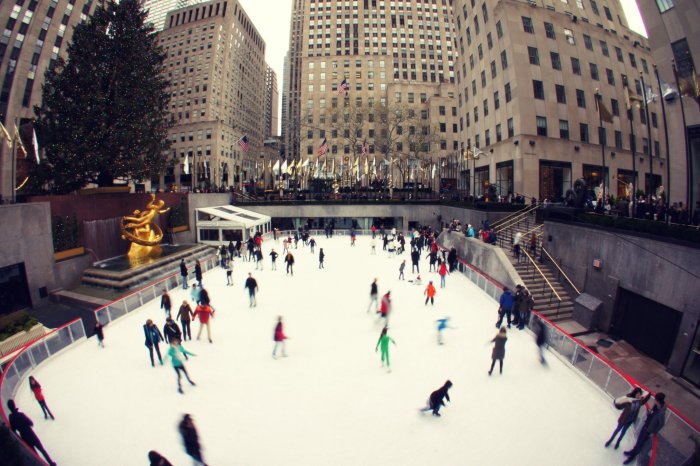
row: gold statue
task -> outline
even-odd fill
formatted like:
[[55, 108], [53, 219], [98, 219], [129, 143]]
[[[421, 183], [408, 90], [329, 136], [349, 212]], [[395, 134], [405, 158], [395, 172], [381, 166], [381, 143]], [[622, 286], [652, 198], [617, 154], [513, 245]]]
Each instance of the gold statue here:
[[158, 214], [162, 214], [168, 212], [169, 208], [162, 210], [165, 203], [163, 200], [156, 201], [156, 195], [151, 193], [151, 200], [147, 205], [144, 211], [135, 210], [132, 216], [123, 216], [121, 226], [122, 239], [127, 239], [132, 242], [127, 256], [131, 259], [141, 259], [151, 257], [158, 257], [161, 252], [160, 244], [163, 238], [163, 231], [154, 221]]

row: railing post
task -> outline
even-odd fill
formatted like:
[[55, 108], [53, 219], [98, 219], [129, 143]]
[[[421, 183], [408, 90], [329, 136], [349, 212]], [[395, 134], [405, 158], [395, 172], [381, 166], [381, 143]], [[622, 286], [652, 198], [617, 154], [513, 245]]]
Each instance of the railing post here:
[[609, 366], [608, 368], [608, 373], [605, 384], [604, 389], [604, 390], [607, 394], [607, 389], [609, 382], [611, 378], [612, 372], [612, 370]]

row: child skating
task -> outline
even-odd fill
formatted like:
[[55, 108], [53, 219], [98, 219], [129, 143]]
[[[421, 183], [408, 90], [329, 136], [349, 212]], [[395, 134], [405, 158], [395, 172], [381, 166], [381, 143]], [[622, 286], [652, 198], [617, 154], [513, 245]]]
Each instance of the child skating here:
[[376, 353], [380, 347], [381, 349], [381, 356], [382, 366], [383, 368], [386, 361], [387, 372], [391, 372], [390, 364], [389, 351], [389, 344], [390, 342], [396, 345], [395, 341], [388, 335], [388, 327], [385, 326], [382, 331], [378, 340], [375, 349]]
[[440, 417], [439, 411], [441, 407], [445, 405], [444, 398], [449, 402], [450, 400], [448, 392], [452, 385], [452, 381], [447, 380], [443, 386], [437, 390], [433, 391], [428, 399], [427, 406], [421, 410], [421, 412], [432, 411], [433, 416]]
[[183, 361], [182, 356], [186, 357], [188, 356], [196, 356], [196, 355], [184, 349], [179, 339], [173, 337], [170, 341], [170, 347], [166, 356], [166, 358], [170, 358], [174, 369], [177, 375], [178, 391], [180, 394], [184, 394], [181, 385], [181, 373], [184, 373], [187, 380], [192, 386], [196, 385], [190, 378]]

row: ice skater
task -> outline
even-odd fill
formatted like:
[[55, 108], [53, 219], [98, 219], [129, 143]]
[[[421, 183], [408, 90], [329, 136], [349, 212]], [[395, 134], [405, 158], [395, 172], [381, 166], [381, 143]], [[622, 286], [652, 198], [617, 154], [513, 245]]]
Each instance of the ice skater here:
[[191, 386], [197, 385], [190, 378], [181, 356], [184, 356], [186, 360], [188, 356], [196, 356], [196, 355], [188, 351], [181, 345], [181, 341], [177, 338], [172, 338], [170, 341], [170, 347], [166, 356], [171, 359], [172, 365], [177, 375], [178, 391], [180, 394], [184, 394], [181, 384], [181, 373], [183, 373]]
[[434, 306], [434, 298], [436, 294], [436, 290], [434, 286], [432, 281], [429, 281], [429, 283], [426, 288], [424, 292], [426, 296], [425, 304], [427, 307], [427, 305], [430, 300], [431, 306]]
[[161, 298], [161, 303], [160, 307], [164, 310], [166, 319], [170, 317], [171, 315], [171, 308], [172, 306], [170, 297], [167, 291], [164, 291]]
[[445, 289], [446, 285], [446, 277], [449, 273], [446, 263], [443, 261], [440, 265], [438, 271], [439, 277], [440, 275], [440, 287]]
[[452, 382], [449, 380], [447, 380], [442, 387], [432, 392], [428, 400], [426, 407], [421, 409], [421, 412], [432, 411], [433, 416], [440, 417], [439, 411], [442, 406], [446, 406], [444, 400], [450, 401], [448, 391], [452, 386]]
[[372, 306], [373, 302], [375, 307], [375, 312], [378, 312], [379, 307], [378, 296], [378, 291], [377, 278], [375, 278], [371, 285], [370, 294], [370, 302], [368, 306], [367, 311], [369, 313]]
[[10, 429], [17, 434], [26, 445], [35, 452], [38, 450], [42, 455], [50, 466], [56, 466], [56, 464], [51, 458], [44, 448], [41, 442], [32, 428], [34, 423], [23, 413], [19, 411], [15, 404], [14, 400], [8, 399], [7, 404], [10, 411], [8, 418]]
[[286, 272], [288, 276], [291, 272], [292, 277], [293, 275], [293, 267], [295, 259], [293, 255], [290, 250], [285, 258], [285, 261], [287, 265], [286, 268]]
[[420, 254], [416, 248], [413, 248], [412, 253], [411, 251], [412, 269], [412, 274], [415, 268], [416, 273], [420, 273], [419, 266]]
[[491, 375], [495, 365], [496, 361], [500, 362], [499, 363], [500, 374], [502, 374], [503, 368], [503, 362], [505, 354], [505, 345], [507, 340], [506, 331], [506, 327], [501, 327], [497, 335], [490, 341], [494, 343], [494, 347], [492, 351], [492, 363], [487, 375]]
[[320, 247], [319, 254], [319, 269], [323, 269], [324, 268], [324, 264], [325, 254], [322, 247], [321, 249]]
[[395, 342], [388, 334], [388, 328], [386, 325], [382, 330], [382, 331], [378, 340], [375, 349], [376, 353], [381, 346], [381, 354], [382, 368], [386, 362], [387, 371], [391, 372], [390, 364], [389, 351], [389, 343], [391, 342], [396, 346]]
[[200, 288], [198, 288], [197, 284], [193, 282], [192, 288], [190, 292], [190, 296], [192, 300], [195, 304], [199, 304], [200, 300]]
[[202, 456], [201, 449], [196, 428], [190, 414], [185, 414], [179, 425], [179, 431], [181, 435], [186, 452], [194, 461], [195, 466], [206, 466]]
[[274, 330], [273, 341], [274, 339], [274, 345], [273, 349], [272, 356], [275, 360], [277, 358], [276, 354], [278, 347], [281, 347], [282, 357], [287, 357], [285, 341], [288, 337], [285, 335], [283, 327], [282, 316], [278, 316], [278, 320]]
[[207, 331], [207, 336], [210, 343], [213, 343], [211, 335], [211, 324], [210, 320], [214, 317], [214, 310], [207, 304], [199, 304], [196, 308], [193, 314], [193, 318], [198, 318], [200, 323], [199, 332], [198, 330], [197, 340], [201, 339], [201, 335], [204, 327], [206, 327]]
[[168, 460], [155, 450], [151, 450], [148, 452], [149, 466], [174, 466]]
[[182, 282], [182, 288], [187, 290], [188, 286], [188, 271], [184, 259], [182, 259], [179, 265], [180, 269], [180, 273]]
[[373, 235], [372, 239], [371, 240], [371, 255], [376, 255], [376, 235]]
[[314, 238], [310, 238], [308, 243], [309, 243], [310, 248], [310, 252], [313, 254], [315, 252], [314, 250], [316, 243], [315, 239]]
[[437, 340], [439, 345], [443, 345], [443, 331], [448, 328], [452, 329], [455, 327], [450, 327], [449, 324], [449, 317], [445, 317], [436, 321], [437, 325]]
[[388, 317], [391, 311], [391, 307], [392, 305], [391, 300], [390, 291], [387, 291], [387, 293], [383, 295], [380, 306], [380, 317], [384, 319], [385, 325], [386, 328], [388, 321]]
[[256, 293], [258, 289], [257, 281], [253, 278], [251, 273], [249, 273], [244, 286], [248, 290], [249, 296], [249, 307], [256, 307], [257, 305], [256, 297]]
[[538, 354], [540, 362], [543, 366], [547, 364], [546, 360], [544, 356], [544, 350], [547, 343], [547, 329], [545, 323], [540, 319], [535, 319], [534, 323], [533, 328], [535, 335], [535, 342], [537, 346], [538, 350]]
[[405, 280], [404, 273], [404, 271], [406, 266], [406, 262], [407, 261], [403, 260], [399, 268], [399, 280]]
[[278, 258], [278, 253], [272, 248], [270, 253], [269, 254], [270, 258], [271, 256], [271, 270], [277, 270], [276, 264], [277, 256]]
[[99, 347], [104, 348], [104, 333], [103, 326], [99, 320], [100, 319], [97, 319], [94, 328], [94, 333], [96, 337], [97, 341]]
[[504, 317], [507, 317], [507, 324], [508, 328], [511, 328], [511, 324], [513, 303], [513, 296], [511, 292], [508, 288], [504, 288], [503, 292], [499, 299], [498, 319], [496, 324], [496, 328], [500, 328]]
[[655, 395], [655, 403], [651, 410], [649, 411], [642, 427], [638, 434], [637, 441], [632, 449], [623, 453], [628, 457], [622, 464], [628, 464], [632, 463], [638, 454], [645, 449], [645, 445], [651, 436], [657, 434], [665, 426], [665, 416], [667, 408], [665, 401], [666, 397], [664, 393], [660, 392]]
[[164, 326], [163, 330], [164, 338], [166, 343], [170, 343], [174, 339], [181, 341], [182, 339], [181, 331], [176, 322], [172, 318], [168, 317]]
[[146, 323], [143, 327], [145, 336], [145, 344], [149, 350], [150, 360], [153, 368], [155, 366], [153, 352], [155, 348], [160, 364], [163, 365], [161, 354], [159, 347], [159, 342], [163, 340], [163, 336], [157, 326], [155, 326], [152, 320], [148, 319]]
[[195, 278], [200, 288], [202, 287], [202, 269], [199, 260], [196, 260], [194, 271], [195, 273]]
[[36, 379], [32, 375], [29, 378], [29, 386], [42, 410], [46, 420], [49, 416], [53, 421], [55, 418], [54, 416], [48, 407], [46, 403], [45, 398], [43, 394], [42, 387]]
[[614, 447], [617, 450], [627, 431], [636, 421], [640, 408], [649, 401], [651, 394], [647, 393], [643, 396], [643, 390], [636, 386], [631, 392], [624, 396], [619, 397], [614, 400], [614, 404], [616, 408], [622, 410], [618, 420], [616, 428], [609, 440], [605, 444], [605, 448], [609, 447], [619, 432], [620, 435]]
[[256, 248], [255, 252], [256, 264], [256, 269], [263, 270], [263, 254], [261, 250], [261, 248]]
[[225, 269], [226, 271], [226, 282], [227, 280], [226, 286], [233, 286], [233, 280], [232, 276], [233, 268], [233, 261], [231, 258], [226, 265]]
[[186, 300], [183, 300], [182, 304], [180, 307], [176, 318], [180, 319], [183, 335], [183, 340], [191, 340], [191, 334], [190, 325], [193, 314], [192, 310], [189, 304]]

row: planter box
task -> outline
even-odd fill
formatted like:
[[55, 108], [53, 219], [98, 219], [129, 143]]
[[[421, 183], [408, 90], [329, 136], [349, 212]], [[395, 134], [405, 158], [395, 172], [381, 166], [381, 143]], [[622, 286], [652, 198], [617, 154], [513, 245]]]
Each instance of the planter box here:
[[74, 248], [54, 253], [54, 258], [56, 262], [64, 260], [85, 254], [85, 250], [84, 247], [77, 247], [79, 248]]
[[46, 329], [41, 324], [37, 324], [27, 331], [18, 333], [0, 342], [0, 356], [3, 357], [13, 352], [27, 343], [31, 342], [46, 333]]
[[181, 226], [174, 227], [172, 228], [168, 228], [168, 231], [171, 233], [177, 233], [190, 230], [188, 225], [183, 225]]

